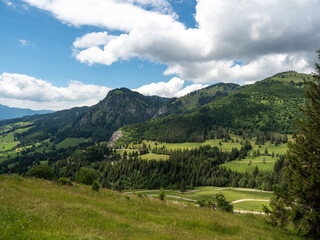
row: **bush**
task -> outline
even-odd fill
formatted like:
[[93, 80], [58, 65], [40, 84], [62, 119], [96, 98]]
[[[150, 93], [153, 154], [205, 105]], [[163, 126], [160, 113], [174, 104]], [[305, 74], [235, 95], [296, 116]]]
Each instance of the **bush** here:
[[164, 190], [162, 187], [159, 192], [159, 196], [158, 196], [160, 200], [164, 200], [165, 196]]
[[217, 193], [219, 194], [214, 194], [213, 198], [213, 202], [214, 202], [216, 208], [223, 211], [232, 212], [233, 210], [233, 205], [225, 199], [225, 196], [221, 193]]
[[98, 177], [96, 170], [87, 167], [83, 167], [77, 172], [75, 177], [78, 182], [88, 185], [92, 185], [95, 179], [96, 181]]
[[73, 185], [69, 178], [64, 177], [60, 177], [58, 181], [59, 184], [62, 185], [68, 185], [72, 186]]
[[97, 191], [97, 193], [100, 189], [100, 186], [97, 180], [94, 180], [92, 184], [92, 189], [93, 191]]
[[53, 177], [53, 169], [51, 167], [44, 165], [37, 165], [32, 167], [31, 167], [29, 171], [28, 171], [26, 175], [30, 177], [33, 177], [46, 179], [51, 180]]

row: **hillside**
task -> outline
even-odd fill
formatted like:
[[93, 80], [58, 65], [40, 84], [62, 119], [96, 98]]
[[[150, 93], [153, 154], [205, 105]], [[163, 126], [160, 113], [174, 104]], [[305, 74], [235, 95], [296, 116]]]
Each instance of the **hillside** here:
[[229, 95], [218, 99], [203, 106], [192, 113], [187, 115], [172, 115], [164, 118], [138, 124], [123, 127], [124, 137], [130, 141], [135, 141], [143, 139], [160, 141], [165, 142], [189, 142], [203, 141], [210, 138], [214, 133], [217, 126], [234, 129], [246, 129], [264, 131], [269, 131], [283, 133], [291, 133], [296, 129], [295, 122], [295, 118], [299, 117], [298, 106], [304, 103], [304, 88], [303, 79], [311, 77], [308, 75], [291, 72], [281, 73], [251, 85], [246, 85]]
[[276, 229], [265, 223], [265, 217], [249, 215], [238, 215], [217, 211], [211, 211], [207, 208], [178, 205], [168, 201], [162, 201], [146, 197], [130, 196], [104, 189], [99, 192], [93, 192], [90, 187], [76, 184], [72, 186], [60, 186], [55, 183], [42, 180], [21, 178], [22, 177], [0, 175], [0, 187], [2, 194], [0, 200], [0, 239], [133, 239], [301, 239], [291, 233]]
[[173, 114], [183, 114], [190, 113], [194, 111], [198, 108], [206, 104], [214, 101], [220, 98], [227, 96], [241, 87], [237, 84], [229, 83], [219, 83], [207, 87], [197, 91], [192, 92], [182, 97], [175, 99], [175, 98], [170, 101], [166, 102], [155, 115], [154, 118], [163, 117]]
[[0, 120], [10, 119], [15, 118], [20, 118], [24, 116], [29, 116], [39, 114], [44, 114], [48, 113], [53, 112], [48, 110], [36, 111], [30, 109], [14, 108], [13, 108], [6, 106], [0, 104]]

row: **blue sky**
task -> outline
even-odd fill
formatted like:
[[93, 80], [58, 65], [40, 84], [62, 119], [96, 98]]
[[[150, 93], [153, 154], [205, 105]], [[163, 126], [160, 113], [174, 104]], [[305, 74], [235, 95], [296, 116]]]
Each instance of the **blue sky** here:
[[181, 96], [191, 91], [219, 82], [252, 83], [281, 71], [294, 70], [307, 73], [311, 71], [316, 49], [320, 48], [319, 21], [320, 4], [314, 0], [301, 1], [297, 0], [276, 2], [269, 0], [258, 3], [253, 0], [231, 0], [227, 2], [220, 0], [93, 0], [89, 1], [63, 0], [0, 0], [0, 104], [37, 109], [61, 109], [94, 104], [103, 98], [111, 88], [126, 87], [147, 95], [157, 95], [167, 97]]

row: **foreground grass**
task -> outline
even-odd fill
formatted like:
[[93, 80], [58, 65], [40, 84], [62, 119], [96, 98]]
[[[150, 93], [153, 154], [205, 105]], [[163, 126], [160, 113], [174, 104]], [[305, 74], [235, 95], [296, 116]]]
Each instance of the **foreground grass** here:
[[14, 177], [0, 176], [0, 239], [300, 239], [296, 236], [273, 228], [265, 223], [265, 219], [261, 216], [245, 215], [236, 215], [194, 207], [185, 208], [167, 201], [164, 202], [156, 199], [143, 198], [117, 193], [104, 189], [97, 193], [92, 191], [90, 187], [76, 185], [71, 187], [59, 186], [55, 183], [41, 180], [24, 179], [20, 180]]

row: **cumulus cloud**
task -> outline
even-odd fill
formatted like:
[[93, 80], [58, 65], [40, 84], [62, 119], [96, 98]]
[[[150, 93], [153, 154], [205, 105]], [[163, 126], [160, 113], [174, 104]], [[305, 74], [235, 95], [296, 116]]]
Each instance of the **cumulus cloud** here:
[[[281, 71], [292, 70], [303, 72], [309, 72], [313, 67], [313, 56], [319, 47], [320, 37], [320, 5], [318, 0], [284, 0], [280, 1], [270, 0], [261, 1], [255, 0], [197, 0], [195, 18], [198, 27], [188, 29], [183, 23], [179, 22], [168, 1], [164, 0], [116, 0], [22, 0], [33, 6], [48, 11], [61, 21], [75, 26], [88, 25], [122, 32], [113, 36], [106, 32], [94, 33], [89, 33], [75, 40], [74, 45], [76, 58], [81, 62], [91, 64], [95, 63], [109, 65], [120, 60], [128, 60], [135, 57], [146, 59], [164, 64], [168, 66], [164, 74], [177, 74], [180, 78], [199, 83], [218, 82], [216, 81], [231, 82], [238, 81], [242, 82], [258, 80]], [[235, 61], [242, 63], [234, 65]]]
[[74, 47], [77, 48], [88, 48], [101, 45], [105, 45], [108, 44], [109, 41], [115, 38], [114, 36], [110, 36], [107, 32], [92, 32], [76, 39], [76, 40], [73, 44]]
[[87, 106], [95, 104], [106, 96], [110, 89], [103, 86], [91, 85], [87, 85], [77, 81], [70, 81], [68, 87], [55, 87], [49, 82], [22, 74], [2, 73], [0, 76], [0, 102], [5, 105], [12, 106], [36, 109], [47, 109], [58, 110], [65, 109], [77, 106]]
[[170, 80], [171, 81], [165, 82], [161, 82], [148, 84], [141, 87], [133, 90], [147, 96], [155, 96], [153, 95], [170, 98], [175, 97], [181, 97], [189, 93], [203, 88], [208, 86], [209, 85], [195, 84], [194, 84], [184, 87], [185, 83], [185, 81], [179, 78], [175, 77]]

